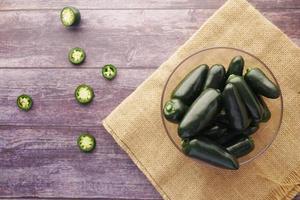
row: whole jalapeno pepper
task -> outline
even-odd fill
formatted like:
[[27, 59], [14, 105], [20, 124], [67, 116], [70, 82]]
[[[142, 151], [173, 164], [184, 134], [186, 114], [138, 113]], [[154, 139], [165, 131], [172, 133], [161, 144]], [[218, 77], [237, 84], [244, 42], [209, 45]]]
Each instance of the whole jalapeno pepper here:
[[227, 133], [227, 127], [224, 127], [216, 124], [211, 126], [210, 126], [207, 128], [201, 131], [200, 132], [197, 136], [191, 138], [196, 139], [200, 136], [201, 137], [215, 138], [221, 137], [222, 136]]
[[227, 169], [236, 170], [239, 168], [239, 164], [235, 157], [232, 155], [225, 149], [219, 146], [215, 143], [205, 138], [199, 139], [201, 138], [197, 139], [194, 139], [190, 141], [185, 139], [182, 143], [182, 149], [185, 154], [189, 156], [203, 161], [215, 166]]
[[227, 70], [226, 74], [226, 78], [227, 78], [232, 74], [240, 76], [244, 75], [243, 74], [244, 64], [244, 60], [242, 56], [235, 56], [231, 61]]
[[271, 113], [267, 105], [261, 96], [257, 95], [259, 96], [257, 96], [260, 103], [263, 109], [263, 115], [261, 121], [261, 122], [265, 122], [269, 121], [269, 120], [271, 117]]
[[201, 94], [208, 71], [209, 67], [205, 64], [202, 64], [196, 68], [185, 77], [179, 84], [175, 89], [172, 94], [171, 97], [172, 98], [180, 99], [185, 105], [191, 105], [197, 97]]
[[206, 80], [204, 86], [204, 90], [208, 88], [218, 89], [222, 90], [224, 86], [225, 80], [225, 75], [226, 71], [223, 65], [217, 64], [215, 64], [209, 69]]
[[246, 155], [250, 153], [254, 148], [254, 142], [252, 138], [248, 136], [240, 136], [236, 138], [227, 145], [226, 150], [231, 154], [238, 158]]
[[180, 123], [178, 127], [178, 133], [181, 138], [188, 138], [196, 135], [203, 129], [208, 126], [211, 121], [219, 112], [221, 108], [221, 96], [219, 91], [218, 90], [209, 88], [202, 92], [202, 93], [195, 101], [189, 109]]
[[241, 98], [236, 87], [232, 84], [228, 83], [225, 87], [222, 93], [222, 101], [226, 112], [230, 122], [230, 128], [237, 130], [242, 130], [246, 129], [249, 125], [251, 121], [248, 115], [248, 113], [244, 103]]
[[176, 123], [180, 122], [184, 116], [184, 115], [188, 109], [188, 107], [182, 103], [179, 99], [172, 99], [168, 101], [167, 101], [163, 109], [164, 115], [167, 120], [171, 122]]
[[255, 124], [250, 124], [250, 126], [248, 128], [243, 131], [244, 135], [250, 136], [251, 135], [255, 133], [259, 128], [259, 123], [253, 123]]
[[250, 114], [253, 120], [259, 122], [262, 118], [262, 114], [263, 112], [262, 107], [256, 96], [249, 87], [245, 81], [243, 77], [234, 75], [230, 75], [230, 76], [227, 81], [227, 83], [232, 83], [237, 89]]
[[257, 68], [249, 68], [244, 76], [245, 80], [256, 94], [262, 95], [268, 98], [276, 99], [277, 98], [280, 96], [280, 91], [279, 87], [268, 78], [261, 69]]

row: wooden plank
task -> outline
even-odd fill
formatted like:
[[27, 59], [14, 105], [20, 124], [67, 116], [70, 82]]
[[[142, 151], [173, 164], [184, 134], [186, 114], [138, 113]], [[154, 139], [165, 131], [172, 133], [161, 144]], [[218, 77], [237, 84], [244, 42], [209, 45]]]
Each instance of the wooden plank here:
[[[163, 62], [200, 27], [215, 10], [207, 10], [198, 9], [194, 10], [129, 10], [116, 11], [110, 10], [101, 11], [91, 10], [82, 12], [83, 16], [83, 23], [78, 29], [72, 30], [68, 30], [60, 24], [58, 11], [31, 11], [5, 12], [1, 13], [0, 24], [0, 68], [42, 68], [54, 68], [69, 67], [73, 66], [67, 61], [67, 55], [69, 48], [76, 46], [82, 46], [87, 52], [87, 59], [84, 67], [92, 68], [101, 66], [107, 63], [113, 63], [120, 67], [146, 67], [155, 68]], [[264, 11], [264, 15], [277, 25], [290, 37], [298, 44], [300, 44], [300, 9], [298, 10], [288, 10]]]
[[[227, 1], [225, 0], [184, 0], [186, 1], [178, 0], [165, 0], [167, 1], [154, 0], [150, 1], [146, 0], [104, 0], [100, 1], [94, 0], [89, 0], [88, 2], [84, 0], [72, 0], [68, 1], [54, 0], [50, 1], [38, 0], [31, 0], [29, 4], [27, 0], [2, 0], [0, 6], [1, 10], [38, 9], [36, 10], [45, 9], [60, 9], [65, 6], [70, 5], [77, 7], [81, 9], [175, 9], [198, 8], [218, 8]], [[300, 2], [297, 0], [287, 0], [283, 1], [273, 0], [249, 0], [250, 3], [259, 8], [300, 8]]]
[[[60, 126], [78, 126], [82, 127], [101, 126], [101, 120], [106, 116], [144, 80], [155, 70], [153, 69], [119, 69], [117, 78], [112, 81], [105, 80], [100, 74], [100, 69], [69, 68], [71, 69], [33, 69], [27, 70], [17, 69], [13, 70], [9, 69], [0, 69], [0, 91], [1, 95], [0, 100], [0, 125], [32, 125], [37, 126], [50, 125], [55, 127]], [[82, 106], [77, 103], [74, 97], [75, 88], [81, 83], [85, 83], [90, 85], [94, 88], [95, 94], [94, 100], [90, 105]], [[25, 112], [19, 110], [16, 105], [16, 97], [22, 93], [26, 93], [32, 96], [34, 103], [32, 110]]]
[[[109, 199], [160, 199], [159, 195], [152, 186], [125, 153], [116, 144], [113, 139], [105, 130], [102, 126], [95, 128], [57, 128], [53, 129], [45, 128], [19, 127], [2, 126], [0, 137], [0, 194], [1, 198], [10, 197], [37, 197], [41, 198], [54, 197], [58, 199], [74, 197], [81, 199], [86, 198]], [[96, 137], [97, 142], [97, 146], [94, 152], [90, 154], [81, 153], [76, 145], [76, 140], [79, 134], [84, 131], [88, 131]]]

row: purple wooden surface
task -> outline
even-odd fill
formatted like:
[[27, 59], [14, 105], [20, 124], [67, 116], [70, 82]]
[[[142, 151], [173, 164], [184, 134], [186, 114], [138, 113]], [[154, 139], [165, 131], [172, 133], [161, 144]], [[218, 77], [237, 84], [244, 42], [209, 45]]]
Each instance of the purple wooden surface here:
[[[226, 1], [224, 0], [169, 0], [165, 1], [153, 0], [105, 0], [101, 1], [91, 0], [87, 1], [79, 0], [66, 1], [20, 0], [1, 0], [0, 5], [0, 117], [0, 199], [29, 198], [51, 198], [129, 199], [162, 199], [157, 192], [128, 157], [117, 145], [101, 125], [101, 120], [106, 116], [165, 60], [220, 6]], [[285, 32], [296, 44], [300, 45], [300, 0], [250, 0], [265, 16]], [[59, 9], [66, 4], [81, 7], [83, 20], [81, 26], [74, 30], [67, 30], [59, 23]], [[91, 105], [85, 107], [77, 105], [73, 96], [74, 88], [81, 83], [90, 84], [95, 89], [96, 97]], [[97, 138], [97, 148], [93, 154], [81, 154], [75, 145], [76, 137], [83, 131], [90, 131]], [[85, 64], [79, 67], [75, 67], [69, 64], [66, 58], [67, 50], [74, 46], [82, 46], [87, 52], [87, 59]], [[20, 112], [15, 105], [15, 99], [21, 93], [29, 93], [34, 99], [34, 108], [28, 113]], [[99, 68], [106, 63], [115, 63], [119, 69], [118, 77], [111, 82], [103, 80], [99, 73]]]

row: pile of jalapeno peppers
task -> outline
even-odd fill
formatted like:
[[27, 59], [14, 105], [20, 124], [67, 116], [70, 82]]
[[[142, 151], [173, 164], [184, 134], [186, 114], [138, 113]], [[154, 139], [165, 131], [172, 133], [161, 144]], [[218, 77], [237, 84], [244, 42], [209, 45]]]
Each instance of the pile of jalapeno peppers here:
[[254, 148], [254, 142], [250, 135], [256, 132], [259, 128], [259, 123], [268, 121], [271, 117], [271, 112], [261, 96], [274, 99], [280, 97], [280, 92], [279, 87], [268, 78], [260, 68], [248, 68], [244, 75], [244, 59], [240, 56], [236, 56], [231, 61], [227, 70], [221, 64], [216, 64], [210, 67], [205, 64], [200, 65], [188, 74], [179, 84], [171, 94], [171, 98], [164, 106], [163, 111], [166, 119], [174, 123], [178, 123], [178, 134], [182, 141], [182, 151], [189, 156], [206, 162], [215, 166], [227, 169], [239, 169], [239, 164], [237, 158], [244, 156], [251, 152]]

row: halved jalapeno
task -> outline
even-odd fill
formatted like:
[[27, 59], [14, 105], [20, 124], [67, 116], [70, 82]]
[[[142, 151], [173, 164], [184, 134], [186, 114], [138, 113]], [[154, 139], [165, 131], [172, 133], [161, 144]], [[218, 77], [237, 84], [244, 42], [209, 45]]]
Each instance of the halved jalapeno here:
[[76, 47], [74, 48], [72, 48], [69, 52], [68, 56], [69, 60], [71, 63], [76, 65], [80, 64], [85, 60], [86, 56], [85, 52], [82, 48]]
[[60, 17], [61, 21], [63, 25], [67, 27], [72, 26], [78, 25], [81, 19], [81, 17], [80, 13], [78, 9], [73, 7], [65, 7], [61, 10]]
[[92, 135], [88, 133], [83, 133], [78, 137], [77, 142], [77, 144], [81, 151], [85, 152], [89, 152], [93, 151], [96, 145], [96, 141], [93, 135]]

